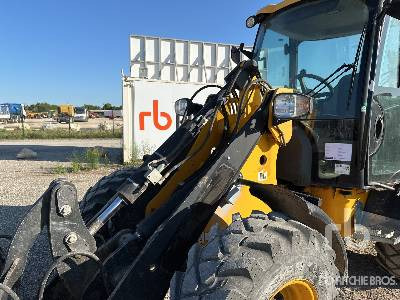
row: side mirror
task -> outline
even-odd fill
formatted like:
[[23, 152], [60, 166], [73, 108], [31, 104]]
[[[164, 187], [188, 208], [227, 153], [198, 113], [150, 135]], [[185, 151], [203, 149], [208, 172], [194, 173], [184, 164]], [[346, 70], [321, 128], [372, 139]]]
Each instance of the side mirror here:
[[191, 100], [187, 98], [183, 98], [178, 100], [175, 102], [175, 111], [176, 115], [181, 117], [186, 115], [187, 113], [188, 107], [190, 106]]
[[175, 102], [175, 112], [178, 117], [183, 117], [183, 116], [187, 117], [192, 115], [195, 114], [202, 109], [203, 105], [197, 103], [193, 103], [191, 99], [187, 98], [183, 98], [178, 100]]
[[254, 55], [252, 51], [248, 51], [244, 49], [244, 45], [245, 47], [244, 43], [241, 43], [239, 49], [239, 51], [245, 55], [245, 56], [251, 60], [254, 59]]
[[239, 64], [240, 62], [240, 49], [234, 46], [232, 46], [231, 51], [231, 57], [232, 61], [236, 64]]

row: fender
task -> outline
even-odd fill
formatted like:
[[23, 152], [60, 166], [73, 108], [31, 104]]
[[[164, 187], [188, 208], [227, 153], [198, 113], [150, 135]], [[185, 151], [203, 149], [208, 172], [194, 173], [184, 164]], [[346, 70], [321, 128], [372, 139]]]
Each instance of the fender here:
[[242, 183], [250, 186], [250, 193], [254, 196], [265, 202], [274, 211], [281, 212], [290, 218], [318, 231], [328, 239], [332, 249], [336, 252], [335, 264], [339, 270], [340, 274], [343, 276], [347, 276], [348, 264], [347, 255], [344, 242], [336, 226], [329, 217], [322, 209], [308, 201], [299, 194], [285, 188], [273, 185], [264, 185], [253, 182], [243, 181]]

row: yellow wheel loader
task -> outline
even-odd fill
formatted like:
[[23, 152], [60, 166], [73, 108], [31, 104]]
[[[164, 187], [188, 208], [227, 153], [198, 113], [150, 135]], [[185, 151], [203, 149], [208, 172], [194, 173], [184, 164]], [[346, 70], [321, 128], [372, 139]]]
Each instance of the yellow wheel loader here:
[[[21, 278], [27, 262], [28, 253], [37, 236], [46, 229], [53, 259], [37, 291], [38, 299], [164, 299], [167, 293], [173, 299], [335, 299], [337, 283], [347, 274], [347, 260], [344, 237], [376, 243], [379, 263], [392, 275], [400, 278], [400, 203], [398, 185], [400, 177], [400, 1], [360, 0], [331, 0], [309, 1], [287, 0], [275, 5], [267, 6], [246, 20], [247, 27], [259, 26], [253, 52], [245, 51], [242, 46], [232, 50], [232, 58], [238, 65], [226, 78], [226, 84], [216, 93], [208, 96], [203, 105], [197, 103], [198, 92], [190, 98], [177, 100], [175, 110], [183, 122], [175, 133], [137, 168], [118, 171], [102, 179], [88, 191], [79, 206], [75, 187], [67, 181], [56, 180], [32, 207], [18, 227], [0, 261], [0, 297], [18, 299], [18, 288], [25, 283]], [[239, 62], [240, 52], [249, 58]]]

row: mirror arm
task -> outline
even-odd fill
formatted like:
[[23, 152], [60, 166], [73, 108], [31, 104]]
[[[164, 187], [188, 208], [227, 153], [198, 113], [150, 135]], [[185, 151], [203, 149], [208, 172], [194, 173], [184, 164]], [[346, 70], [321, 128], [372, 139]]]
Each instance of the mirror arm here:
[[244, 54], [247, 58], [252, 59], [254, 58], [254, 55], [252, 51], [244, 50], [244, 43], [241, 43], [239, 48], [240, 52]]
[[387, 14], [391, 7], [391, 5], [393, 1], [391, 0], [386, 0], [383, 5], [381, 12], [377, 15], [376, 19], [378, 22], [382, 22], [381, 21], [385, 16]]

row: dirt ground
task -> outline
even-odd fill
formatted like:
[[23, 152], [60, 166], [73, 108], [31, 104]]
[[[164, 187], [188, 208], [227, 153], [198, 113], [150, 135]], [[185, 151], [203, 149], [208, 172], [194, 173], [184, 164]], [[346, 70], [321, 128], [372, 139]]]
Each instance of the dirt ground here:
[[[66, 160], [62, 159], [72, 146], [68, 141], [54, 141], [50, 142], [26, 141], [26, 145], [18, 145], [13, 142], [0, 142], [0, 234], [12, 234], [32, 203], [36, 201], [47, 188], [51, 181], [61, 176], [54, 173], [54, 168], [60, 164], [69, 164]], [[35, 258], [35, 262], [30, 262], [22, 280], [22, 287], [19, 292], [22, 299], [33, 299], [41, 279], [49, 264], [47, 240], [41, 236], [33, 248], [30, 256]], [[369, 300], [376, 299], [400, 299], [400, 283], [393, 286], [349, 286], [340, 288], [339, 299]], [[348, 251], [350, 276], [388, 276], [374, 261], [374, 253], [372, 249]], [[61, 175], [75, 184], [78, 190], [80, 200], [88, 188], [93, 185], [103, 176], [112, 172], [115, 168], [108, 167], [88, 172]], [[108, 148], [117, 150], [120, 145], [118, 140], [98, 141], [86, 140], [82, 141], [73, 141], [73, 147], [84, 149], [100, 143]], [[38, 159], [32, 161], [15, 159], [15, 155], [20, 148], [26, 146], [37, 147]], [[61, 154], [49, 155], [53, 152]], [[1, 245], [6, 246], [4, 240]]]

